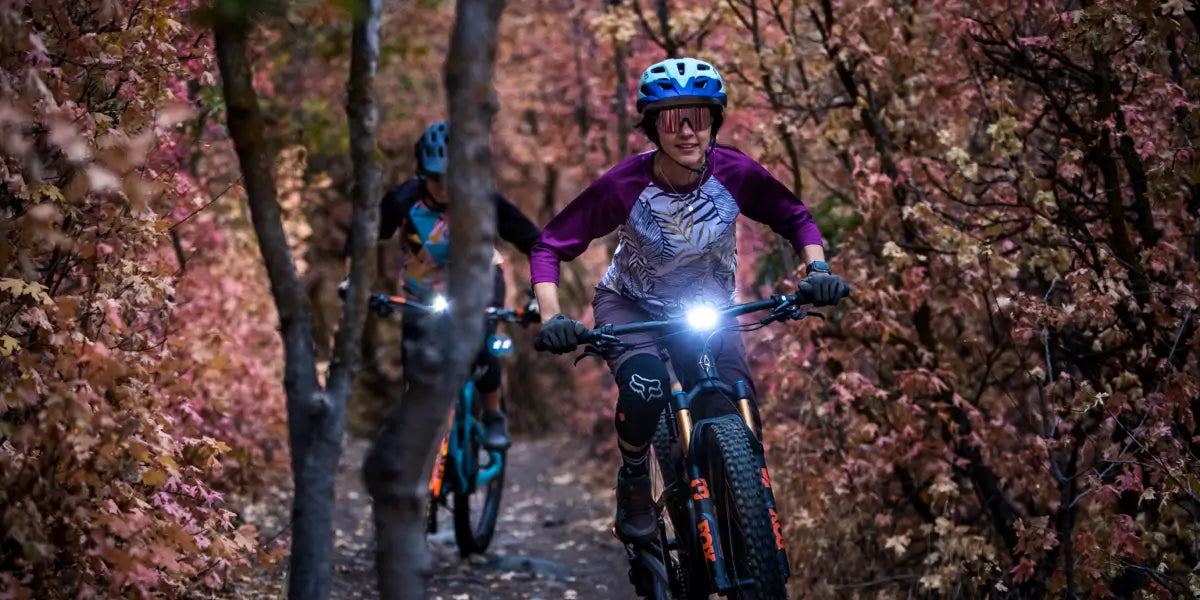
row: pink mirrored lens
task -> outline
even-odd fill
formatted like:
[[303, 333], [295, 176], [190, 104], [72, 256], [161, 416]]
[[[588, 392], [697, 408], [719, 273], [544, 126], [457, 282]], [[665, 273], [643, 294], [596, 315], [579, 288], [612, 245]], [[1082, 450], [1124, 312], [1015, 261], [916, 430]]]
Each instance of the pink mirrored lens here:
[[701, 131], [709, 129], [711, 122], [711, 114], [708, 107], [680, 107], [664, 109], [659, 113], [657, 121], [658, 127], [666, 133], [675, 133], [680, 131], [684, 122], [688, 123], [694, 131]]

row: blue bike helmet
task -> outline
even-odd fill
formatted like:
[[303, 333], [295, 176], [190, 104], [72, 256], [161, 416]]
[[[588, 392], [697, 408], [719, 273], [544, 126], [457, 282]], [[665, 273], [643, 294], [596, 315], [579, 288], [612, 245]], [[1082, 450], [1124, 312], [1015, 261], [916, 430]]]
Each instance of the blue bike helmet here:
[[432, 175], [440, 176], [445, 174], [447, 161], [447, 142], [448, 126], [445, 121], [440, 121], [428, 127], [415, 145], [415, 150], [418, 174], [422, 177]]
[[712, 104], [727, 107], [727, 97], [722, 77], [712, 64], [693, 58], [671, 58], [652, 65], [643, 73], [638, 87], [637, 110], [641, 112], [651, 109], [680, 104]]

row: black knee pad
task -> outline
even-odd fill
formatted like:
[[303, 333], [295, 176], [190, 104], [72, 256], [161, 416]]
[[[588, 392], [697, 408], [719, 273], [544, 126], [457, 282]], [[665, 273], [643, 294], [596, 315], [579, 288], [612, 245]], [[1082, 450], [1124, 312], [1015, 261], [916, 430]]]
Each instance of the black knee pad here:
[[478, 375], [475, 383], [478, 391], [483, 394], [491, 393], [499, 389], [502, 385], [501, 366], [499, 359], [488, 350], [484, 349], [477, 357], [476, 361], [473, 368]]
[[661, 413], [667, 404], [667, 398], [670, 391], [669, 375], [661, 359], [655, 355], [637, 354], [626, 360], [616, 371], [615, 378], [619, 391], [614, 420], [619, 438], [628, 445], [639, 447], [648, 444], [652, 439]]

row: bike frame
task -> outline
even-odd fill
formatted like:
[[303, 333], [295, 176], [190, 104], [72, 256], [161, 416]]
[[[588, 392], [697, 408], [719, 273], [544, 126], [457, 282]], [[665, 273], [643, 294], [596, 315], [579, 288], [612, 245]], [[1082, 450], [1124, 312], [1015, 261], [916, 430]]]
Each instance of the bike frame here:
[[[752, 582], [731, 580], [729, 563], [721, 550], [721, 530], [716, 518], [716, 505], [710, 494], [702, 452], [697, 443], [708, 426], [731, 419], [740, 419], [749, 430], [762, 476], [764, 498], [770, 514], [776, 539], [777, 555], [785, 582], [791, 575], [763, 448], [756, 432], [748, 384], [740, 380], [731, 386], [718, 379], [714, 357], [705, 345], [697, 361], [702, 377], [690, 390], [684, 391], [674, 372], [670, 368], [672, 392], [669, 399], [669, 407], [673, 415], [675, 442], [681, 449], [677, 472], [679, 478], [687, 477], [687, 481], [664, 482], [665, 490], [656, 503], [660, 510], [668, 503], [687, 506], [691, 529], [683, 530], [676, 524], [677, 540], [666, 540], [667, 550], [680, 547], [687, 550], [691, 564], [705, 563], [714, 591], [723, 594]], [[722, 321], [769, 308], [776, 309], [772, 316], [759, 322], [765, 324], [777, 319], [776, 313], [790, 319], [802, 319], [809, 314], [796, 308], [797, 296], [774, 296], [769, 299], [734, 306], [720, 312]], [[670, 332], [688, 328], [680, 319], [604, 326], [591, 332], [585, 337], [594, 342], [619, 342], [619, 335], [650, 331]], [[737, 400], [738, 415], [723, 415], [692, 422], [692, 404], [705, 393], [718, 393]], [[662, 349], [663, 361], [670, 362], [669, 353]], [[636, 553], [626, 547], [632, 561]], [[660, 530], [663, 525], [660, 511]]]
[[[429, 490], [433, 500], [440, 500], [452, 493], [471, 494], [477, 489], [486, 485], [502, 471], [504, 456], [502, 451], [488, 450], [488, 464], [481, 465], [473, 481], [468, 475], [471, 470], [470, 461], [476, 460], [476, 455], [471, 451], [470, 442], [473, 433], [479, 437], [484, 435], [483, 425], [472, 416], [477, 393], [473, 381], [468, 381], [459, 393], [455, 404], [450, 413], [448, 429], [441, 443], [429, 484]], [[452, 470], [450, 478], [445, 476], [447, 467]]]
[[[431, 500], [442, 501], [452, 493], [469, 495], [479, 488], [485, 486], [503, 471], [504, 451], [488, 450], [488, 462], [480, 467], [474, 480], [467, 474], [473, 471], [471, 462], [478, 459], [471, 449], [472, 434], [482, 439], [485, 427], [474, 416], [474, 403], [478, 400], [474, 381], [469, 378], [458, 394], [449, 416], [448, 428], [442, 439], [428, 485]], [[378, 294], [371, 297], [371, 306], [386, 305], [410, 306], [428, 314], [439, 312], [431, 306], [400, 296]], [[512, 309], [486, 307], [485, 312], [489, 319], [514, 322], [531, 316], [524, 308]], [[451, 470], [450, 477], [446, 477], [447, 468]]]

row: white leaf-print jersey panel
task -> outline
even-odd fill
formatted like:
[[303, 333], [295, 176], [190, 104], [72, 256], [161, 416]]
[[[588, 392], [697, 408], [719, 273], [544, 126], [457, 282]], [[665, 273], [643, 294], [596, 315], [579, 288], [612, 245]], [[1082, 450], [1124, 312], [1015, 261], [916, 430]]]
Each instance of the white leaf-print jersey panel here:
[[683, 194], [668, 193], [653, 183], [644, 189], [633, 206], [627, 220], [618, 231], [619, 245], [601, 285], [636, 300], [658, 317], [674, 315], [687, 306], [698, 303], [724, 305], [732, 302], [735, 292], [735, 276], [737, 264], [735, 226], [739, 208], [729, 191], [715, 177], [711, 177], [695, 191]]

